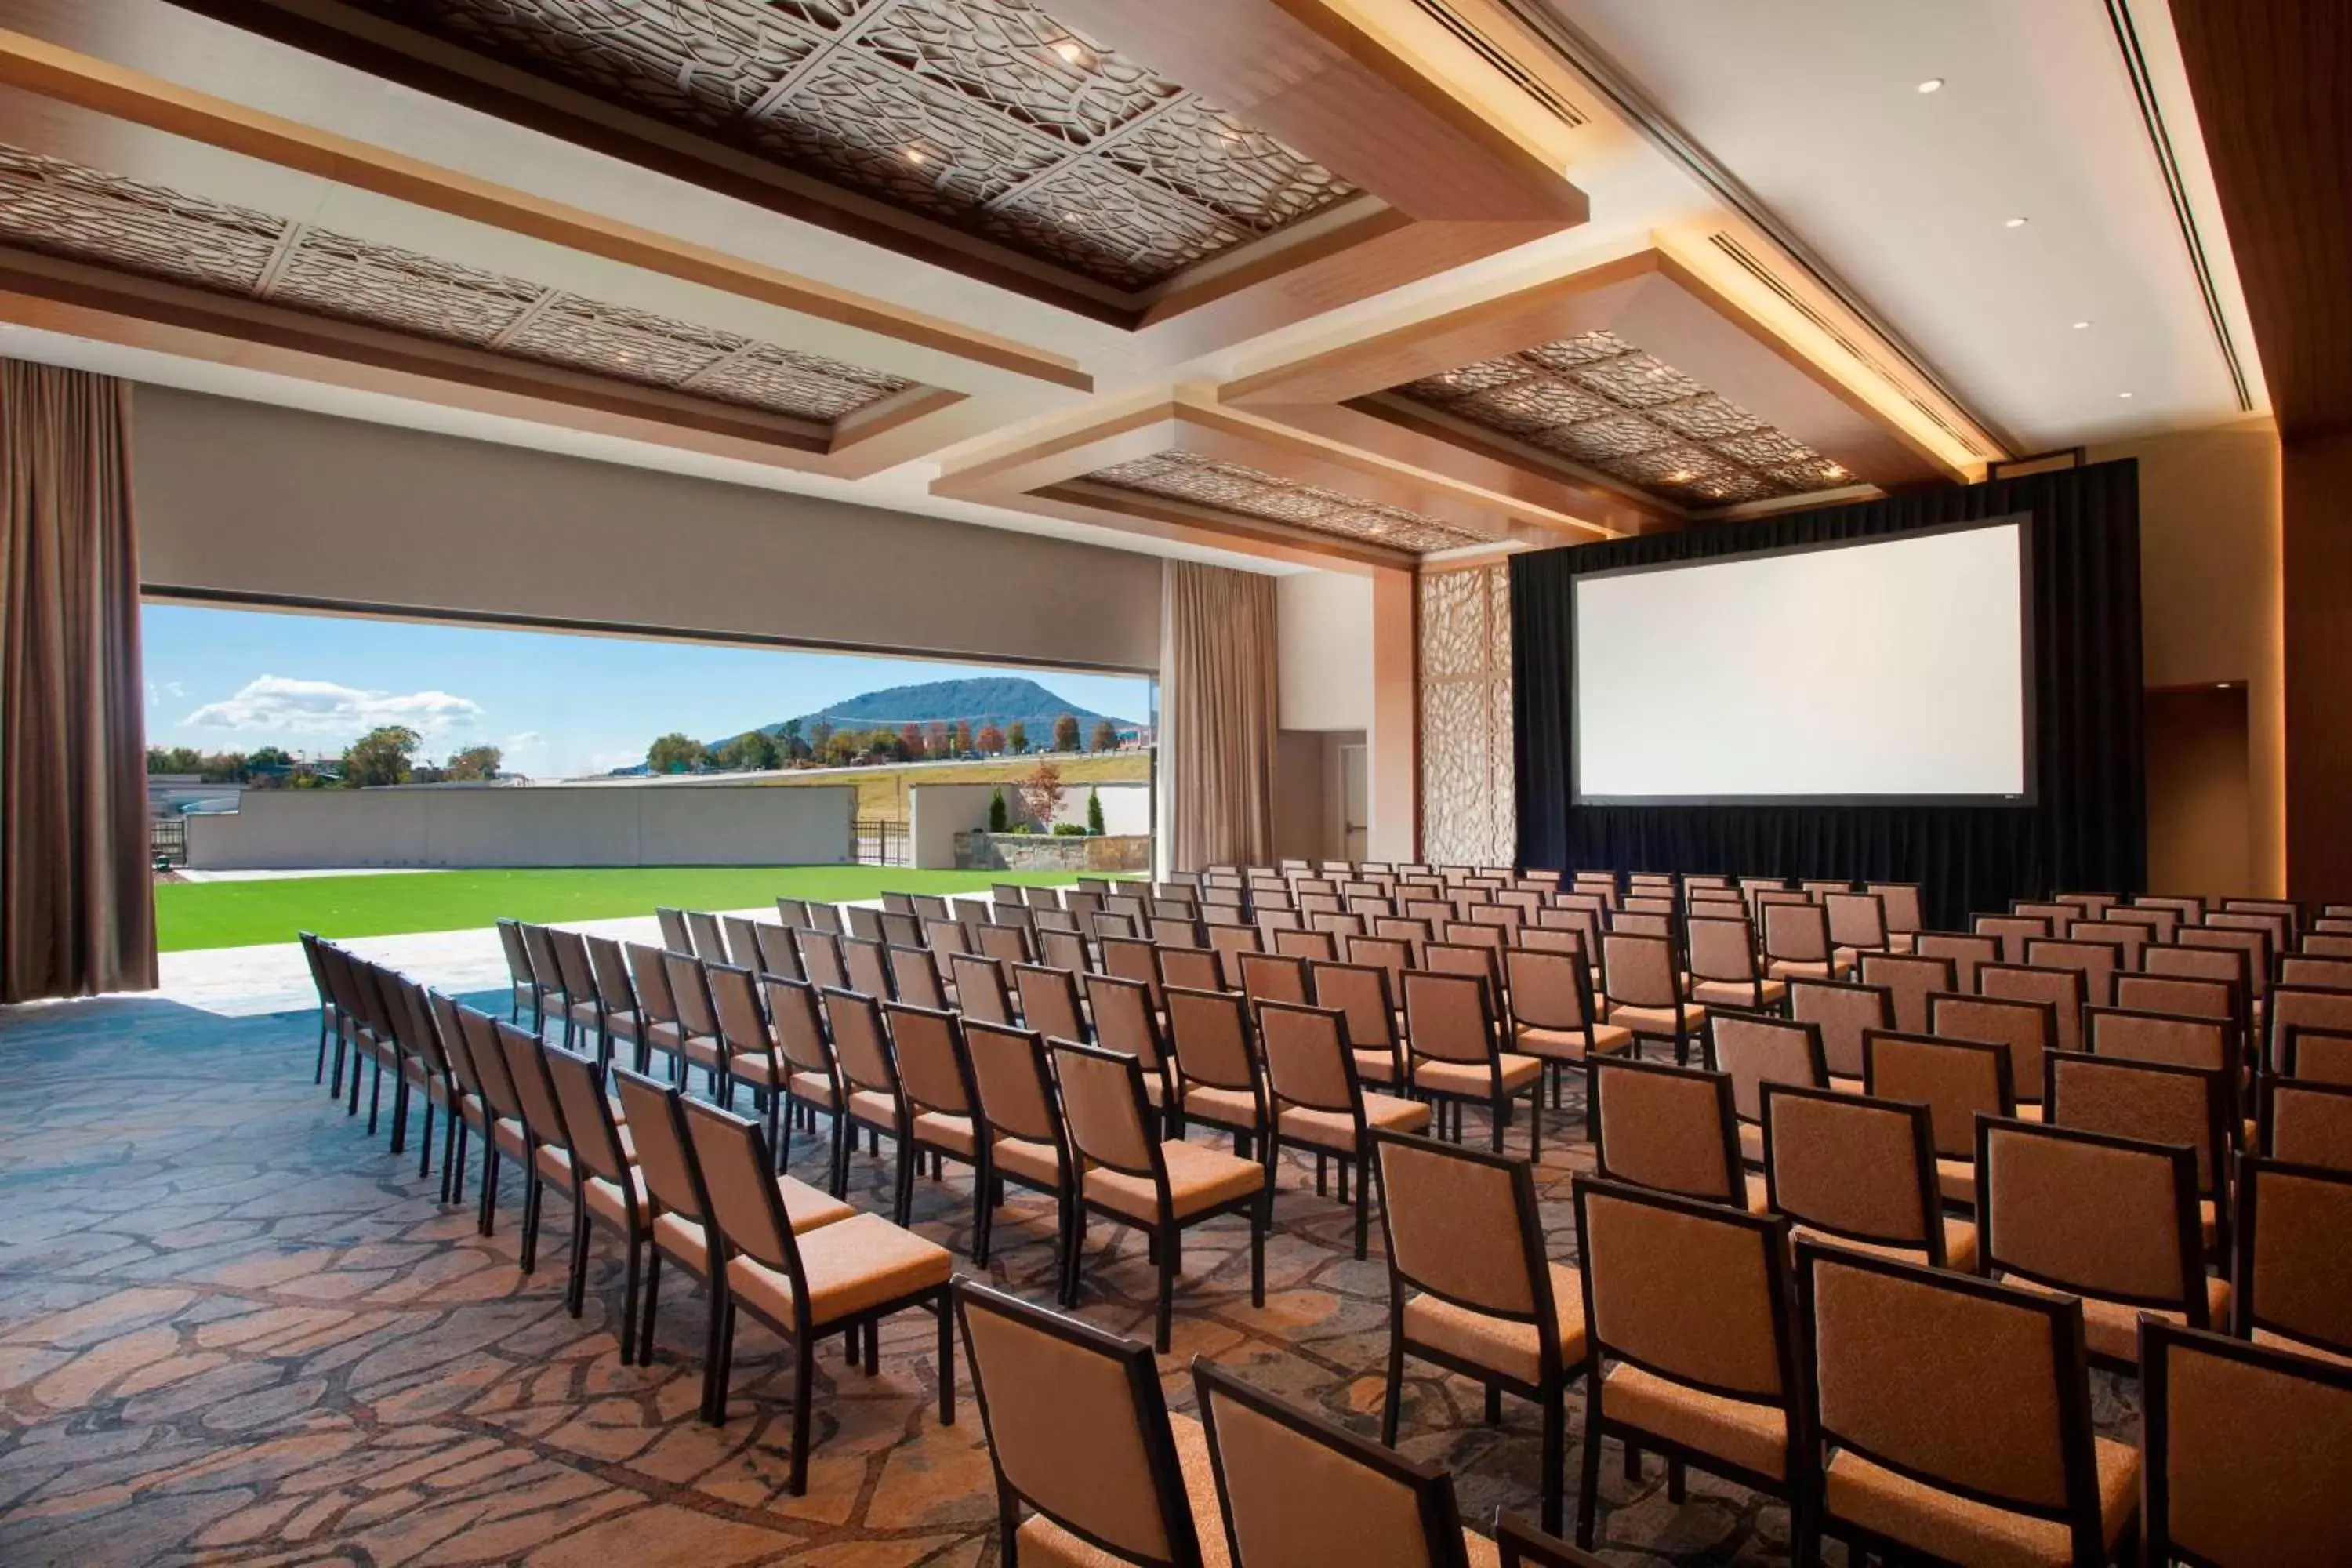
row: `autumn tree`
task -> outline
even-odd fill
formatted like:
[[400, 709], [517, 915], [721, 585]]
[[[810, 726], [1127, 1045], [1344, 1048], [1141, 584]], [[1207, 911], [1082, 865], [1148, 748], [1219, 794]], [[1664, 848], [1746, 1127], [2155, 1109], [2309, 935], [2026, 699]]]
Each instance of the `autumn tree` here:
[[934, 757], [948, 755], [950, 735], [950, 727], [942, 721], [930, 721], [924, 728], [924, 747], [926, 753]]
[[898, 742], [903, 756], [909, 761], [920, 760], [926, 753], [927, 746], [923, 729], [913, 721], [908, 721], [898, 730]]
[[1056, 718], [1053, 726], [1053, 750], [1056, 752], [1076, 752], [1079, 748], [1079, 721], [1074, 714], [1065, 712]]
[[1097, 752], [1112, 752], [1118, 748], [1119, 742], [1116, 727], [1109, 719], [1097, 720], [1093, 729], [1090, 740], [1090, 750]]
[[958, 720], [954, 726], [954, 744], [958, 754], [970, 752], [974, 750], [972, 728], [969, 721]]
[[346, 787], [382, 786], [409, 782], [412, 773], [411, 761], [422, 739], [416, 731], [404, 726], [380, 726], [352, 743], [342, 755], [342, 778]]
[[502, 751], [495, 745], [482, 744], [458, 750], [450, 755], [442, 768], [443, 779], [452, 782], [478, 782], [495, 779], [502, 762]]
[[649, 747], [646, 760], [649, 771], [657, 774], [678, 773], [693, 771], [705, 762], [706, 749], [702, 742], [681, 732], [671, 732], [656, 739]]
[[1014, 720], [1007, 728], [1005, 734], [1006, 745], [1016, 754], [1027, 752], [1028, 740], [1024, 723]]
[[1058, 767], [1050, 762], [1041, 761], [1033, 771], [1016, 782], [1024, 814], [1042, 829], [1050, 827], [1059, 811], [1066, 791]]
[[977, 745], [981, 752], [991, 756], [1001, 754], [1006, 748], [1006, 735], [993, 724], [983, 724], [978, 731]]

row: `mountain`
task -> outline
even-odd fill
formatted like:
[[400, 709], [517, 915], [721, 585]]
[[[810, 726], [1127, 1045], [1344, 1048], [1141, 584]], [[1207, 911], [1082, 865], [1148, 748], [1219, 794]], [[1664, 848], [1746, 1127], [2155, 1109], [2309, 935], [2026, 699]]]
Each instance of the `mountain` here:
[[[999, 677], [923, 683], [864, 693], [797, 718], [803, 736], [820, 721], [841, 730], [896, 729], [908, 722], [967, 721], [975, 731], [991, 722], [1003, 729], [1016, 721], [1024, 724], [1035, 745], [1048, 741], [1055, 721], [1065, 712], [1076, 717], [1084, 735], [1090, 735], [1095, 723], [1106, 716], [1069, 702], [1032, 679]], [[1137, 729], [1136, 721], [1112, 717], [1110, 721], [1122, 731]], [[785, 721], [760, 726], [772, 736], [782, 731]]]

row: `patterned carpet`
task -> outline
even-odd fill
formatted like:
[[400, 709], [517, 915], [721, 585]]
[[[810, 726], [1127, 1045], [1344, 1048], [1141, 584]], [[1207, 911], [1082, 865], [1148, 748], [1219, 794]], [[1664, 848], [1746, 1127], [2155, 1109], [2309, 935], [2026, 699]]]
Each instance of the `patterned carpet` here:
[[[394, 1158], [311, 1085], [314, 1015], [227, 1020], [163, 1003], [105, 1000], [0, 1014], [0, 1073], [10, 1111], [0, 1146], [0, 1561], [12, 1564], [363, 1563], [729, 1564], [775, 1562], [878, 1568], [996, 1562], [989, 1464], [976, 1407], [965, 1397], [956, 1427], [937, 1425], [931, 1321], [911, 1313], [884, 1331], [880, 1373], [870, 1380], [824, 1347], [809, 1495], [786, 1492], [792, 1373], [778, 1340], [745, 1321], [728, 1425], [698, 1424], [702, 1300], [668, 1281], [651, 1368], [620, 1366], [612, 1325], [621, 1289], [615, 1243], [600, 1240], [583, 1320], [563, 1313], [569, 1210], [551, 1194], [535, 1277], [516, 1268], [520, 1192], [510, 1176], [498, 1235], [478, 1238], [467, 1208], [444, 1210], [410, 1154]], [[1201, 1353], [1375, 1436], [1389, 1305], [1376, 1225], [1370, 1261], [1352, 1260], [1348, 1210], [1313, 1194], [1311, 1165], [1294, 1162], [1277, 1202], [1265, 1311], [1249, 1308], [1245, 1224], [1220, 1221], [1188, 1236], [1167, 1384], [1172, 1405], [1190, 1407], [1189, 1361]], [[1602, 1551], [1628, 1564], [1785, 1562], [1785, 1510], [1693, 1471], [1687, 1504], [1666, 1502], [1662, 1466], [1629, 1484], [1612, 1452], [1603, 1472]], [[1501, 1428], [1482, 1426], [1476, 1386], [1423, 1367], [1409, 1384], [1402, 1447], [1454, 1468], [1465, 1519], [1534, 1506], [1539, 1430], [1531, 1406], [1507, 1401]], [[1082, 1315], [1148, 1339], [1154, 1282], [1139, 1239], [1095, 1223]], [[1015, 1192], [988, 1274], [1034, 1299], [1051, 1296], [1051, 1206]], [[1580, 1107], [1548, 1114], [1542, 1178], [1556, 1256], [1574, 1256], [1569, 1176], [1590, 1163]], [[917, 1227], [965, 1256], [968, 1182], [918, 1183]], [[2101, 1428], [2128, 1436], [2132, 1385], [2097, 1378]], [[858, 1203], [887, 1212], [880, 1165], [861, 1157], [853, 1168]], [[795, 1170], [813, 1180], [822, 1158], [803, 1138]], [[1570, 1411], [1570, 1487], [1582, 1420]]]

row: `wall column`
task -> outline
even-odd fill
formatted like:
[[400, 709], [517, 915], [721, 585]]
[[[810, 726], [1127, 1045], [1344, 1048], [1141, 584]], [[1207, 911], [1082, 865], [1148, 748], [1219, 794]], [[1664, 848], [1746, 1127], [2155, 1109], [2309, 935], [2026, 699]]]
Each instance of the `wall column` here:
[[2352, 430], [2289, 438], [2283, 443], [2286, 825], [2288, 895], [2302, 900], [2352, 901], [2352, 710], [2346, 702], [2347, 680], [2352, 678]]
[[1381, 570], [1372, 579], [1371, 720], [1367, 732], [1370, 816], [1366, 858], [1377, 861], [1409, 862], [1420, 859], [1416, 605], [1414, 575], [1409, 571]]

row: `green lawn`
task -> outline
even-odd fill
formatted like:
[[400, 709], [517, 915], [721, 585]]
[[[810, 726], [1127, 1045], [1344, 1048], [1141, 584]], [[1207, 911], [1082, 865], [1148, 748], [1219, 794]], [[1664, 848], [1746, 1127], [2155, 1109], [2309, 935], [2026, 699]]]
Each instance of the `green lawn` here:
[[543, 923], [650, 915], [656, 904], [705, 910], [769, 907], [778, 895], [828, 900], [876, 898], [884, 890], [943, 893], [984, 889], [993, 882], [1053, 884], [1075, 879], [1062, 873], [933, 870], [840, 866], [482, 869], [381, 876], [306, 878], [238, 882], [165, 884], [155, 889], [160, 950], [173, 952], [293, 941], [299, 930], [341, 938], [488, 927], [500, 916]]

